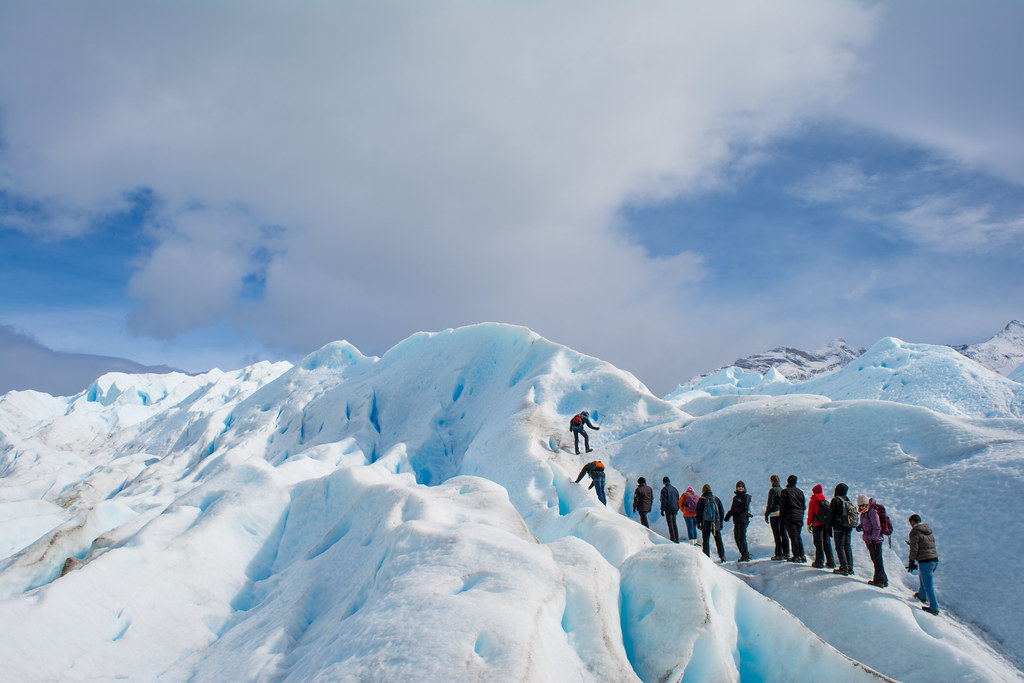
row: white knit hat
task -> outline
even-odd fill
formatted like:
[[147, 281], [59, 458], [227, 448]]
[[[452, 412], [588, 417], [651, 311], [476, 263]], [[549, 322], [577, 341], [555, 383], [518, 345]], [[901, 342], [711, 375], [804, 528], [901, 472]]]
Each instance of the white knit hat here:
[[856, 498], [858, 507], [860, 506], [869, 505], [869, 498], [863, 494], [859, 494]]

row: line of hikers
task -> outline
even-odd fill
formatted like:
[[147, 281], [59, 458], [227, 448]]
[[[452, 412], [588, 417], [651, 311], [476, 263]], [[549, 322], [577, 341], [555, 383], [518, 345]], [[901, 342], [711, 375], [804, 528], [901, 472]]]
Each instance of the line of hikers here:
[[[892, 535], [892, 525], [883, 505], [863, 494], [858, 495], [854, 504], [847, 496], [849, 487], [844, 483], [836, 484], [831, 502], [827, 499], [820, 484], [814, 485], [809, 505], [802, 490], [797, 487], [797, 475], [789, 475], [785, 489], [781, 485], [778, 475], [772, 474], [764, 516], [773, 533], [775, 550], [771, 559], [802, 563], [807, 562], [801, 533], [805, 522], [811, 534], [815, 552], [811, 567], [832, 569], [834, 573], [846, 576], [854, 574], [851, 538], [854, 530], [861, 532], [874, 568], [874, 574], [869, 584], [883, 588], [888, 585], [882, 550], [883, 537]], [[750, 511], [751, 496], [746, 492], [744, 481], [737, 481], [730, 509], [725, 511], [720, 499], [714, 495], [709, 484], [703, 484], [700, 497], [691, 486], [681, 495], [665, 475], [660, 495], [660, 512], [666, 519], [670, 540], [678, 544], [677, 512], [682, 511], [690, 543], [695, 544], [700, 525], [702, 551], [710, 558], [710, 539], [713, 538], [720, 561], [726, 562], [721, 526], [732, 518], [734, 538], [742, 562], [751, 561], [746, 538], [747, 527], [753, 515]], [[919, 591], [913, 595], [926, 604], [921, 608], [933, 614], [939, 614], [932, 577], [939, 561], [931, 528], [915, 513], [910, 519], [908, 572], [919, 570]], [[654, 493], [644, 477], [638, 477], [632, 507], [644, 526], [649, 528], [648, 515], [653, 507]], [[596, 459], [583, 466], [574, 483], [588, 475], [601, 503], [606, 505], [604, 464]], [[583, 436], [586, 453], [592, 451], [585, 427], [600, 429], [589, 421], [589, 412], [584, 411], [571, 418], [570, 430], [574, 437], [575, 451], [579, 455], [579, 436]]]
[[[883, 505], [863, 494], [858, 495], [854, 504], [847, 496], [848, 486], [844, 483], [837, 484], [831, 502], [827, 499], [820, 484], [814, 486], [809, 505], [805, 500], [803, 491], [797, 487], [797, 476], [789, 475], [786, 488], [781, 487], [778, 475], [772, 475], [763, 520], [771, 526], [775, 543], [775, 553], [770, 559], [806, 563], [801, 530], [805, 524], [812, 535], [815, 554], [811, 567], [832, 569], [835, 574], [850, 575], [854, 574], [851, 537], [854, 530], [861, 532], [874, 568], [874, 577], [867, 583], [884, 589], [888, 584], [883, 561], [882, 545], [884, 537], [892, 534], [892, 525]], [[726, 561], [721, 532], [724, 523], [732, 519], [735, 544], [740, 554], [739, 562], [751, 561], [746, 538], [747, 527], [753, 515], [750, 511], [751, 496], [747, 492], [743, 481], [737, 481], [730, 509], [726, 511], [718, 497], [714, 495], [709, 484], [703, 484], [699, 497], [691, 486], [681, 495], [665, 475], [660, 495], [661, 515], [665, 517], [671, 541], [678, 543], [677, 512], [682, 511], [690, 542], [695, 544], [699, 525], [703, 552], [710, 558], [710, 541], [713, 537], [720, 562]], [[939, 614], [932, 577], [939, 563], [932, 530], [916, 513], [909, 518], [910, 525], [908, 572], [919, 570], [919, 591], [913, 595], [927, 604], [921, 608], [933, 614]], [[633, 499], [633, 511], [639, 515], [642, 524], [649, 528], [647, 515], [652, 509], [654, 496], [644, 477], [638, 477]]]

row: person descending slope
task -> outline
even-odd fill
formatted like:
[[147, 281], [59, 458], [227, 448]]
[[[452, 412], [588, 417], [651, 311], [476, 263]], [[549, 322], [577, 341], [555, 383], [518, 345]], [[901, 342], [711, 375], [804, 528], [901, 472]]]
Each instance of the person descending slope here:
[[595, 488], [597, 496], [601, 503], [606, 505], [605, 488], [605, 481], [606, 477], [602, 461], [593, 461], [584, 465], [574, 483], [579, 483], [585, 474], [589, 474], [592, 482], [588, 488]]
[[668, 528], [670, 540], [675, 543], [679, 543], [679, 536], [676, 521], [678, 510], [677, 502], [680, 496], [678, 490], [670, 484], [670, 480], [668, 476], [663, 476], [663, 487], [660, 493], [660, 503], [661, 515], [665, 517]]
[[634, 493], [633, 504], [633, 511], [638, 513], [640, 518], [641, 523], [644, 527], [649, 528], [648, 514], [651, 510], [653, 505], [653, 492], [652, 487], [648, 486], [644, 477], [639, 477], [637, 481], [637, 486]]
[[587, 432], [584, 428], [588, 426], [598, 432], [600, 428], [591, 423], [589, 418], [590, 416], [588, 411], [583, 411], [571, 418], [570, 425], [570, 430], [574, 437], [575, 454], [580, 454], [579, 443], [580, 434], [583, 436], [585, 449], [588, 453], [593, 450], [589, 444], [589, 436]]
[[725, 515], [724, 520], [728, 521], [731, 517], [734, 525], [734, 539], [740, 555], [739, 562], [746, 562], [750, 560], [746, 538], [746, 533], [751, 515], [749, 511], [751, 496], [746, 492], [744, 481], [737, 481], [735, 490], [730, 510]]
[[709, 536], [714, 536], [717, 551], [721, 562], [725, 563], [726, 559], [721, 534], [721, 528], [724, 515], [724, 510], [720, 499], [713, 494], [709, 484], [704, 484], [702, 488], [702, 494], [699, 498], [696, 513], [696, 518], [702, 529], [702, 548], [705, 555], [710, 557]]

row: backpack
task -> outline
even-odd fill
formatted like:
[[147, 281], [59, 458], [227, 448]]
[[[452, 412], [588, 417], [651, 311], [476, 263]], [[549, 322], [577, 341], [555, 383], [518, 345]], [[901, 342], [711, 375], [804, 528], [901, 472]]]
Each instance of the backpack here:
[[716, 527], [719, 520], [719, 513], [717, 504], [713, 496], [704, 499], [705, 501], [702, 517], [702, 522], [712, 522]]
[[823, 526], [826, 524], [829, 505], [827, 500], [818, 501], [818, 507], [815, 515], [812, 521], [815, 525]]
[[842, 506], [842, 511], [838, 519], [842, 525], [851, 529], [856, 528], [860, 523], [860, 515], [856, 504], [848, 500], [840, 499]]
[[594, 461], [594, 471], [597, 472], [603, 472], [605, 468], [602, 462], [600, 461]]
[[[881, 529], [881, 533], [885, 536], [891, 536], [893, 529], [891, 521], [887, 515], [884, 507], [882, 504], [875, 502], [873, 506], [877, 513]], [[891, 544], [891, 537], [890, 539], [890, 546]]]
[[581, 415], [577, 414], [571, 419], [570, 424], [570, 428], [578, 428], [582, 427], [583, 419]]

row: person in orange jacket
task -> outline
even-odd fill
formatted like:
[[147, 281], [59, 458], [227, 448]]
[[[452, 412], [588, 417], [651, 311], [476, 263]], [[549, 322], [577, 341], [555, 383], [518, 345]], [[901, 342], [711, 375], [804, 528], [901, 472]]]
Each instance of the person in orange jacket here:
[[693, 543], [698, 539], [697, 532], [696, 512], [699, 498], [691, 485], [679, 499], [679, 507], [682, 512], [686, 526], [689, 541]]

